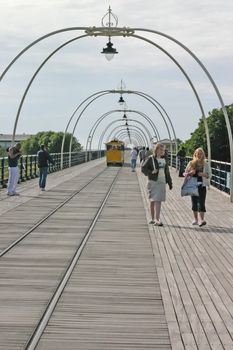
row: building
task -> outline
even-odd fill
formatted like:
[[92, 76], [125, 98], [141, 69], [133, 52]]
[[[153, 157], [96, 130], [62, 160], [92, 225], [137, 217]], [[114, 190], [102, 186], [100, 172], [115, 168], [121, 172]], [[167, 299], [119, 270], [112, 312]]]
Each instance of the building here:
[[[175, 140], [172, 140], [172, 141], [169, 139], [164, 139], [157, 141], [161, 143], [164, 145], [165, 145], [166, 149], [170, 152], [171, 148], [171, 143], [172, 145], [172, 153], [175, 154], [176, 154], [176, 145]], [[157, 142], [156, 140], [155, 144]]]
[[[0, 148], [5, 149], [5, 150], [11, 145], [12, 139], [12, 135], [10, 134], [0, 134]], [[17, 142], [21, 142], [27, 139], [33, 135], [25, 134], [18, 134], [16, 135], [15, 136], [15, 143]]]

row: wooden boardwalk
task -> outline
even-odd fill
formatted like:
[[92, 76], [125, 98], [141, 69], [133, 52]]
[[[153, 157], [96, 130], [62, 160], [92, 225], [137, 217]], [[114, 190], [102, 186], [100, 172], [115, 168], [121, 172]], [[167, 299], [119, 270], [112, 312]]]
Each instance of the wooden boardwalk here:
[[[78, 349], [82, 350], [167, 349], [233, 349], [233, 206], [227, 197], [212, 189], [207, 193], [207, 226], [200, 228], [191, 226], [192, 217], [190, 198], [180, 198], [181, 179], [172, 171], [174, 186], [172, 191], [167, 190], [167, 200], [162, 207], [163, 227], [155, 227], [147, 224], [149, 219], [146, 189], [146, 178], [139, 170], [133, 174], [127, 166], [122, 169], [103, 210], [83, 251], [79, 262], [72, 275], [36, 348], [46, 350], [65, 350]], [[82, 234], [87, 228], [99, 204], [99, 197], [118, 168], [110, 168], [100, 181], [98, 186], [93, 186], [81, 197], [75, 197], [53, 217], [0, 259], [0, 350], [26, 349], [26, 343], [47, 303]], [[20, 197], [6, 198], [4, 191], [0, 191], [0, 249], [3, 250], [5, 246], [39, 220], [75, 188], [81, 185], [93, 173], [105, 168], [104, 160], [98, 160], [61, 172], [58, 177], [55, 172], [48, 177], [48, 192], [38, 194], [37, 179], [19, 186]]]

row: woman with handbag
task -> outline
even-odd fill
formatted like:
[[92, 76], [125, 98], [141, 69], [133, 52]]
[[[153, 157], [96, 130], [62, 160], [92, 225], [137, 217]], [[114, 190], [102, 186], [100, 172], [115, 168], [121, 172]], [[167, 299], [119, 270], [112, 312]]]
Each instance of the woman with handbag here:
[[164, 226], [160, 219], [161, 205], [163, 200], [165, 202], [166, 192], [166, 183], [168, 183], [170, 189], [172, 189], [172, 182], [167, 161], [164, 157], [165, 152], [165, 148], [163, 144], [157, 143], [153, 151], [153, 155], [149, 156], [142, 165], [141, 169], [144, 174], [148, 177], [148, 182], [147, 186], [150, 204], [151, 219], [150, 223], [156, 226]]
[[[201, 148], [197, 148], [193, 155], [193, 159], [188, 164], [185, 171], [185, 175], [191, 176], [197, 178], [198, 192], [198, 196], [191, 196], [192, 204], [192, 208], [194, 219], [191, 225], [199, 225], [200, 227], [206, 225], [206, 220], [205, 222], [204, 217], [206, 210], [205, 206], [206, 194], [206, 187], [210, 185], [211, 169], [207, 161], [206, 163], [204, 150]], [[199, 218], [197, 217], [199, 212]]]

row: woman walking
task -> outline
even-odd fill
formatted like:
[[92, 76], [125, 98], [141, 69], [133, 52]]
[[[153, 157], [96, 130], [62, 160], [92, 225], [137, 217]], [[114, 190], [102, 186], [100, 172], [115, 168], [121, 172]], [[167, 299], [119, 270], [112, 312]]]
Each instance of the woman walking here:
[[[211, 169], [207, 161], [206, 163], [204, 150], [201, 148], [197, 148], [194, 153], [192, 161], [189, 162], [184, 173], [190, 176], [197, 177], [198, 191], [199, 196], [191, 196], [192, 204], [192, 208], [194, 219], [191, 225], [197, 225], [201, 226], [206, 225], [206, 220], [205, 222], [204, 217], [206, 210], [205, 204], [206, 196], [206, 187], [210, 185]], [[199, 217], [197, 216], [199, 212]]]
[[160, 219], [161, 206], [162, 202], [166, 200], [166, 184], [168, 183], [170, 189], [172, 189], [172, 180], [170, 175], [169, 168], [167, 161], [164, 157], [165, 152], [165, 148], [163, 144], [157, 143], [153, 151], [153, 155], [149, 156], [142, 165], [142, 171], [148, 178], [148, 184], [147, 186], [150, 204], [151, 219], [150, 223], [156, 226], [164, 226]]

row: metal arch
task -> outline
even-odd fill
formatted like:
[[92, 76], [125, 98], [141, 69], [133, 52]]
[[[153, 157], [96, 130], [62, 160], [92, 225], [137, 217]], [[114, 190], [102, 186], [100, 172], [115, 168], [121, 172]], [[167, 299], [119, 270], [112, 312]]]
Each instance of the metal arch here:
[[[119, 93], [115, 91], [117, 90], [106, 90], [106, 92], [103, 92], [103, 94], [97, 96], [91, 101], [85, 107], [79, 115], [77, 119], [76, 120], [75, 124], [73, 128], [72, 135], [70, 142], [72, 143], [72, 139], [76, 128], [79, 121], [85, 109], [95, 100], [106, 94], [115, 93]], [[157, 109], [160, 113], [161, 116], [164, 121], [166, 127], [169, 135], [171, 134], [170, 133], [170, 132], [167, 124], [165, 118], [161, 112]], [[61, 157], [61, 169], [62, 167], [63, 159], [64, 141], [62, 142]], [[70, 117], [69, 122], [70, 124], [71, 120], [75, 114], [77, 110], [77, 107], [74, 113], [73, 112], [71, 119]], [[151, 104], [155, 106], [154, 103], [145, 97]], [[66, 135], [64, 132], [63, 140], [65, 140]], [[172, 142], [171, 137], [171, 135], [170, 137], [170, 141]], [[68, 128], [69, 127], [66, 127], [66, 131]]]
[[[153, 33], [163, 36], [177, 44], [190, 54], [199, 65], [207, 76], [213, 87], [221, 104], [227, 128], [230, 148], [231, 166], [231, 189], [230, 193], [231, 201], [233, 201], [233, 193], [232, 189], [233, 185], [233, 146], [231, 126], [226, 108], [224, 104], [223, 99], [212, 77], [206, 68], [193, 52], [180, 42], [172, 37], [163, 33], [158, 31], [141, 28], [114, 28], [114, 30], [107, 28], [102, 28], [94, 27], [90, 28], [86, 27], [72, 27], [70, 28], [65, 28], [47, 34], [39, 38], [23, 49], [10, 63], [6, 68], [0, 77], [0, 81], [2, 80], [6, 73], [19, 57], [31, 47], [40, 41], [53, 35], [67, 31], [80, 30], [85, 30], [88, 36], [94, 36], [129, 36], [133, 36], [133, 31], [142, 31], [146, 32]], [[134, 36], [145, 40], [145, 38], [138, 36]], [[146, 40], [147, 41], [153, 44], [150, 40]]]
[[[32, 78], [28, 86], [25, 91], [24, 95], [22, 99], [18, 110], [14, 128], [12, 140], [14, 139], [15, 135], [16, 127], [23, 102], [30, 87], [38, 72], [53, 54], [69, 43], [82, 37], [85, 37], [85, 35], [70, 40], [56, 49], [52, 54], [50, 54], [40, 66], [35, 73]], [[167, 113], [161, 105], [154, 99], [149, 95], [142, 93], [137, 92], [135, 93], [147, 99], [145, 96], [148, 96], [160, 105], [160, 106], [166, 114], [167, 117], [173, 130], [174, 135], [176, 144], [176, 154], [177, 152], [177, 142], [175, 132], [173, 126], [169, 117]], [[208, 126], [206, 122], [205, 121], [205, 116], [204, 118], [204, 122], [206, 130], [207, 138], [207, 142], [209, 159], [210, 161], [210, 143], [208, 135], [209, 135], [208, 130]], [[167, 128], [168, 132], [171, 142], [171, 155], [172, 153], [172, 142], [169, 129], [168, 127], [165, 119], [156, 105], [154, 105], [161, 115], [164, 121]], [[62, 141], [61, 160], [61, 168], [63, 165], [63, 156], [64, 144], [66, 135], [65, 131], [64, 136]], [[160, 49], [168, 55], [176, 63], [172, 56], [170, 55], [163, 49], [159, 46], [152, 42], [151, 43]], [[70, 122], [73, 117], [74, 113], [73, 113], [66, 128], [67, 131], [68, 127], [68, 126]], [[141, 39], [150, 42], [146, 39], [141, 37], [135, 36], [133, 37], [137, 37]], [[149, 101], [153, 104], [154, 103], [149, 100], [147, 101]], [[203, 116], [204, 116], [204, 111], [202, 112]]]
[[[139, 146], [141, 143], [140, 136], [135, 133], [132, 132], [131, 139], [131, 144], [134, 143], [132, 144], [136, 144], [136, 146]], [[126, 143], [130, 143], [130, 141], [129, 136], [125, 133], [121, 133], [123, 134], [119, 135], [119, 137], [124, 143], [128, 142]]]
[[[78, 121], [79, 120], [86, 109], [93, 101], [102, 96], [108, 94], [108, 92], [105, 92], [100, 95], [95, 97], [89, 102], [88, 103], [83, 109], [79, 115], [74, 126], [73, 131], [71, 136], [70, 145], [70, 149], [72, 146], [72, 141], [75, 129], [77, 125]], [[61, 170], [63, 167], [63, 161], [64, 145], [65, 141], [66, 133], [65, 131], [64, 133], [62, 142], [61, 151]], [[70, 123], [77, 110], [77, 107], [74, 113], [73, 111], [72, 117], [70, 118], [68, 123]], [[80, 107], [84, 102], [84, 101], [79, 105]], [[67, 131], [68, 127], [67, 125], [66, 127], [66, 131]], [[95, 95], [97, 94], [94, 94], [91, 96]], [[70, 151], [71, 153], [71, 150]]]
[[24, 92], [23, 96], [21, 100], [18, 108], [14, 125], [13, 133], [12, 138], [12, 142], [14, 142], [16, 131], [17, 126], [20, 113], [23, 106], [24, 101], [31, 86], [37, 75], [42, 68], [49, 59], [58, 51], [65, 46], [76, 40], [86, 37], [88, 35], [84, 35], [77, 37], [70, 40], [66, 42], [53, 51], [51, 54], [46, 57], [46, 58], [38, 68], [33, 75], [28, 84]]
[[128, 132], [123, 132], [123, 131], [117, 135], [115, 137], [119, 139], [123, 139], [123, 140], [127, 138], [128, 138], [130, 144], [134, 144], [134, 140], [137, 139], [138, 146], [139, 145], [143, 143], [143, 138], [142, 140], [140, 133], [139, 135], [136, 131], [132, 131], [131, 129], [130, 136], [126, 133]]
[[[141, 112], [134, 110], [124, 110], [125, 112], [129, 112], [127, 111], [133, 112], [139, 114], [143, 117], [148, 121], [152, 128], [156, 135], [157, 133], [160, 139], [160, 137], [159, 133], [155, 125], [147, 115]], [[97, 123], [100, 122], [107, 116], [112, 113], [117, 112], [124, 112], [121, 110], [113, 110], [105, 113], [96, 121], [92, 127], [92, 128], [89, 134], [90, 134], [94, 131], [92, 130], [99, 125]], [[71, 165], [71, 154], [72, 144], [74, 132], [76, 126], [75, 124], [74, 129], [72, 135], [72, 136], [70, 139], [69, 156], [69, 162]], [[95, 125], [97, 124], [97, 126]], [[158, 140], [158, 137], [157, 138]]]
[[[140, 137], [139, 139], [138, 135], [133, 133], [132, 136], [132, 141], [133, 139], [135, 143], [135, 139], [137, 141], [137, 145], [139, 146], [141, 142]], [[129, 140], [129, 144], [130, 142], [129, 138], [127, 134], [127, 133], [122, 132], [122, 135], [119, 135], [120, 139], [125, 142], [124, 140], [128, 139]]]
[[[16, 128], [17, 123], [19, 115], [22, 105], [21, 105], [31, 84], [38, 72], [51, 56], [61, 48], [63, 47], [67, 44], [75, 40], [78, 40], [79, 38], [80, 37], [76, 38], [75, 38], [69, 41], [58, 48], [50, 55], [47, 58], [42, 64], [39, 68], [34, 75], [27, 88], [25, 92], [25, 94], [21, 102], [17, 115], [14, 128], [12, 140], [13, 141], [14, 139]], [[211, 158], [210, 153], [211, 153], [210, 148], [210, 143], [208, 135], [209, 135], [208, 130], [208, 126], [206, 122], [205, 121], [205, 116], [204, 118], [204, 122], [206, 130], [207, 137], [207, 141], [208, 151], [209, 158]], [[147, 41], [160, 49], [164, 52], [169, 55], [169, 57], [173, 59], [174, 63], [175, 62], [171, 55], [170, 55], [163, 49], [159, 46], [152, 42], [142, 37], [134, 35], [131, 36]], [[64, 148], [64, 144], [65, 134], [62, 143], [62, 144]], [[170, 139], [171, 140], [170, 132], [169, 131], [168, 127], [167, 127]], [[63, 159], [61, 159], [61, 164], [63, 163]], [[176, 143], [176, 151], [177, 149], [177, 141]], [[175, 139], [176, 141], [176, 138], [175, 133], [174, 133]], [[163, 118], [165, 123], [166, 125], [166, 122], [164, 118]], [[62, 155], [63, 155], [63, 150], [61, 151]], [[88, 35], [85, 35], [81, 37], [84, 37]], [[168, 116], [168, 118], [170, 122], [170, 118]], [[203, 117], [204, 115], [204, 110], [203, 112]], [[161, 113], [159, 109], [158, 111]], [[174, 131], [174, 129], [173, 128], [173, 133]], [[156, 106], [155, 106], [156, 108], [158, 107]]]
[[[148, 121], [151, 126], [153, 130], [156, 135], [157, 141], [159, 136], [160, 139], [160, 136], [157, 128], [153, 122], [151, 120], [145, 113], [135, 110], [123, 110], [127, 113], [132, 112], [132, 113], [136, 113], [140, 115]], [[91, 129], [89, 133], [90, 136], [92, 132], [93, 133], [94, 133], [97, 127], [102, 120], [109, 115], [116, 112], [122, 112], [122, 110], [112, 110], [107, 112], [98, 118], [98, 119], [94, 124]], [[70, 146], [70, 150], [71, 152], [71, 148]], [[93, 137], [92, 138], [93, 140]]]
[[[132, 134], [133, 135], [131, 136], [136, 135], [138, 136], [138, 140], [140, 143], [144, 142], [142, 136], [138, 131], [130, 129], [132, 130], [130, 130]], [[126, 131], [120, 130], [119, 131], [119, 132], [115, 134], [115, 137], [118, 138], [122, 137], [123, 134], [126, 134], [127, 137], [128, 133]]]
[[212, 85], [220, 102], [223, 112], [227, 128], [230, 148], [231, 168], [231, 185], [230, 196], [232, 202], [233, 200], [233, 190], [232, 192], [233, 186], [233, 140], [231, 126], [228, 114], [223, 99], [217, 86], [214, 80], [205, 66], [197, 56], [186, 46], [179, 41], [172, 37], [164, 33], [157, 31], [148, 29], [138, 28], [134, 28], [131, 30], [136, 31], [142, 31], [157, 34], [167, 38], [168, 39], [174, 42], [184, 49], [199, 65], [202, 69], [208, 78]]
[[[127, 113], [135, 113], [140, 115], [145, 119], [146, 119], [152, 128], [155, 134], [157, 139], [161, 137], [160, 136], [157, 128], [150, 118], [144, 113], [136, 110], [130, 110], [127, 109], [123, 110]], [[124, 112], [121, 110], [119, 110], [115, 109], [117, 110], [112, 110], [107, 112], [100, 116], [97, 120], [93, 125], [89, 133], [89, 134], [93, 133], [98, 126], [101, 121], [109, 115], [113, 113], [119, 113]]]
[[[113, 93], [119, 93], [118, 91], [114, 90], [103, 90], [95, 93], [86, 98], [74, 111], [69, 119], [69, 120], [65, 129], [62, 141], [61, 152], [61, 170], [63, 167], [63, 157], [65, 140], [66, 134], [69, 126], [78, 109], [86, 102], [91, 98], [94, 97], [83, 109], [77, 118], [75, 124], [73, 128], [72, 135], [70, 141], [69, 153], [71, 150], [73, 140], [73, 136], [78, 123], [82, 115], [88, 106], [95, 100], [105, 95]], [[154, 129], [155, 135], [157, 132], [157, 138], [160, 138], [157, 128], [155, 126], [155, 131]], [[160, 113], [165, 123], [166, 126], [166, 124], [164, 116]], [[152, 101], [148, 101], [153, 105], [155, 106]], [[119, 112], [123, 112], [125, 110], [118, 110]], [[127, 92], [130, 93], [134, 93], [131, 91]], [[151, 123], [152, 129], [153, 127]]]
[[[132, 128], [135, 128], [141, 132], [144, 138], [144, 142], [142, 143], [146, 144], [144, 145], [149, 147], [150, 143], [150, 141], [147, 137], [145, 132], [139, 127], [135, 125], [129, 125], [128, 127], [129, 131], [131, 127], [131, 130], [135, 130]], [[106, 138], [107, 141], [110, 140], [111, 135], [118, 129], [122, 127], [125, 127], [125, 129], [128, 128], [123, 125], [119, 125], [115, 127], [109, 134]]]
[[[145, 96], [152, 100], [153, 101], [162, 109], [166, 116], [172, 129], [175, 141], [176, 147], [176, 155], [178, 151], [177, 139], [174, 127], [172, 122], [171, 119], [166, 111], [162, 105], [154, 98], [150, 95], [143, 92], [137, 91], [133, 91], [134, 94], [141, 96], [145, 98]], [[157, 108], [159, 107], [155, 106], [157, 110]]]
[[[102, 120], [112, 113], [117, 112], [122, 112], [122, 110], [115, 110], [107, 112], [104, 114], [99, 118], [98, 119], [92, 127], [87, 138], [86, 147], [87, 150], [88, 146], [88, 141], [89, 143], [89, 149], [91, 149], [91, 146], [93, 138], [94, 129], [96, 130], [97, 127]], [[130, 112], [128, 111], [133, 112], [139, 114], [148, 121], [152, 128], [155, 133], [156, 133], [157, 131], [158, 137], [156, 134], [157, 141], [158, 139], [159, 133], [155, 125], [147, 115], [141, 112], [134, 110], [125, 110], [126, 113]], [[69, 160], [71, 163], [71, 154], [72, 144], [70, 141], [69, 156]], [[92, 137], [91, 135], [92, 132]], [[156, 129], [156, 132], [155, 131]]]
[[[133, 132], [138, 134], [141, 138], [141, 140], [142, 144], [146, 144], [146, 140], [145, 137], [139, 127], [138, 129], [136, 128], [137, 129], [131, 128], [129, 128], [129, 132], [131, 133]], [[115, 133], [114, 137], [118, 138], [119, 137], [118, 134], [122, 131], [124, 130], [122, 129], [120, 130], [119, 131]]]
[[[18, 110], [15, 122], [12, 140], [12, 142], [14, 141], [17, 124], [20, 112], [22, 108], [23, 103], [27, 93], [33, 81], [40, 70], [44, 65], [55, 53], [68, 44], [74, 41], [87, 36], [89, 35], [84, 35], [79, 37], [70, 40], [65, 43], [52, 52], [43, 62], [39, 67], [33, 76], [28, 85], [25, 91]], [[143, 97], [148, 96], [152, 99], [157, 103], [158, 103], [163, 110], [165, 112], [168, 119], [172, 128], [174, 134], [176, 146], [176, 154], [177, 152], [177, 146], [176, 135], [172, 124], [170, 119], [168, 115], [162, 106], [154, 99], [150, 96], [149, 95], [137, 92], [136, 94], [140, 95], [141, 97], [143, 94]], [[63, 165], [63, 156], [64, 144], [67, 130], [70, 122], [75, 112], [74, 112], [71, 117], [67, 126], [62, 142], [62, 148], [61, 152], [62, 156], [61, 157], [61, 165]], [[161, 112], [156, 105], [154, 105], [161, 115], [165, 123], [171, 141], [171, 137], [169, 129], [167, 125], [166, 121], [161, 113]], [[171, 155], [172, 153], [172, 141], [171, 143]]]
[[[109, 127], [113, 125], [115, 123], [121, 121], [121, 122], [124, 120], [120, 119], [116, 119], [118, 120], [115, 120], [109, 124], [108, 125], [104, 130], [101, 135], [99, 141], [98, 146], [98, 150], [102, 149], [101, 148], [101, 147], [103, 140], [105, 134]], [[152, 136], [149, 131], [148, 128], [146, 128], [144, 124], [140, 122], [135, 119], [130, 118], [132, 119], [127, 119], [127, 121], [133, 121], [137, 123], [138, 123], [144, 127], [146, 131], [150, 138], [151, 141], [152, 137]], [[93, 139], [93, 136], [92, 137]]]
[[201, 110], [203, 121], [204, 123], [207, 140], [208, 158], [208, 159], [210, 163], [211, 155], [211, 146], [210, 141], [209, 130], [207, 122], [205, 116], [204, 110], [198, 94], [191, 80], [185, 71], [180, 65], [176, 59], [170, 54], [160, 46], [156, 44], [152, 41], [143, 37], [134, 35], [132, 36], [142, 40], [143, 40], [149, 43], [158, 48], [168, 56], [178, 67], [182, 72], [188, 81], [197, 99], [199, 106]]

